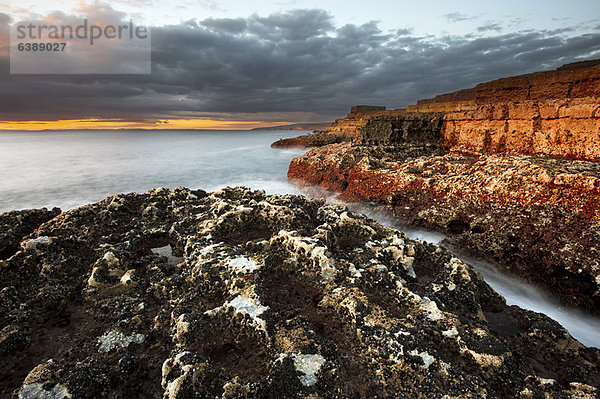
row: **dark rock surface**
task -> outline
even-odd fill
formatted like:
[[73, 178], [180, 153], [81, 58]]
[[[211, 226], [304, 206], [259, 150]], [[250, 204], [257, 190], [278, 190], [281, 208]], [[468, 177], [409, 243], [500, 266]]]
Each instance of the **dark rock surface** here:
[[58, 208], [54, 208], [49, 211], [45, 208], [41, 209], [34, 209], [18, 211], [13, 211], [0, 214], [0, 260], [6, 259], [16, 253], [20, 248], [20, 244], [23, 238], [31, 233], [43, 223], [58, 215], [62, 211]]
[[296, 137], [285, 139], [281, 139], [271, 144], [271, 148], [301, 148], [318, 147], [331, 144], [346, 142], [350, 141], [351, 137], [338, 134], [333, 134], [317, 131], [312, 133]]
[[410, 144], [425, 144], [442, 145], [442, 135], [443, 115], [439, 114], [424, 114], [414, 113], [400, 116], [395, 115], [385, 116], [377, 116], [369, 119], [359, 131], [358, 137], [358, 141], [363, 144], [392, 146]]
[[[555, 322], [542, 315], [506, 305], [476, 271], [439, 247], [407, 239], [403, 234], [341, 207], [297, 196], [271, 196], [241, 188], [225, 189], [211, 194], [179, 188], [153, 190], [148, 194], [119, 195], [58, 215], [21, 242], [21, 250], [0, 263], [0, 396], [27, 398], [210, 398], [459, 397], [597, 397], [600, 384], [600, 350], [583, 347]], [[164, 249], [170, 244], [174, 256], [160, 256]]]

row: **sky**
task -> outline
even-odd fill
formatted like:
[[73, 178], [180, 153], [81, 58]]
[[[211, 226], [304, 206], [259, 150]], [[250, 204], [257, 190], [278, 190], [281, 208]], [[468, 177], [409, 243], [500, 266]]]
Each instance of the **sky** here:
[[[346, 114], [353, 104], [385, 105], [391, 108], [404, 107], [422, 99], [502, 77], [556, 68], [570, 62], [600, 58], [600, 4], [597, 0], [547, 1], [351, 1], [282, 0], [278, 1], [201, 0], [195, 1], [118, 0], [114, 1], [16, 0], [0, 5], [0, 129], [89, 128], [198, 128], [241, 129], [285, 123], [331, 121]], [[85, 18], [91, 21], [133, 21], [151, 28], [151, 74], [146, 74], [58, 74], [10, 74], [9, 26], [35, 19], [73, 21]], [[100, 45], [86, 56], [97, 63], [108, 60]], [[71, 66], [82, 60], [81, 53], [69, 54]]]

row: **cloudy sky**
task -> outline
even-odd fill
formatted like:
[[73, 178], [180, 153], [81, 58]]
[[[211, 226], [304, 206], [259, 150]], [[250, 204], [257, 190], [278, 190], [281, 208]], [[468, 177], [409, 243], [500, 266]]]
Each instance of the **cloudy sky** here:
[[[417, 100], [501, 77], [555, 68], [566, 63], [600, 57], [600, 4], [597, 0], [547, 1], [380, 1], [321, 1], [303, 0], [255, 1], [228, 0], [172, 1], [145, 0], [91, 1], [47, 0], [41, 5], [29, 0], [15, 0], [0, 7], [0, 129], [21, 128], [108, 127], [189, 128], [247, 128], [286, 122], [328, 121], [343, 116], [353, 104], [374, 104], [397, 108], [412, 104]], [[151, 27], [151, 74], [11, 74], [9, 56], [9, 26], [34, 19], [70, 21], [84, 19], [94, 23], [105, 21], [131, 21]], [[100, 62], [104, 57], [98, 49], [88, 55]]]

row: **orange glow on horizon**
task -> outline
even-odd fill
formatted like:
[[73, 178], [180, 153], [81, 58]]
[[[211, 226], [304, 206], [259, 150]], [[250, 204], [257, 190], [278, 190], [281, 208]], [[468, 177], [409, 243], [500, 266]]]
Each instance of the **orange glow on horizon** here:
[[118, 129], [138, 129], [161, 130], [198, 129], [223, 130], [243, 130], [287, 124], [288, 122], [241, 121], [234, 121], [203, 119], [173, 119], [149, 122], [143, 121], [125, 121], [118, 119], [82, 119], [47, 121], [0, 121], [0, 130], [10, 131], [19, 130], [33, 131], [48, 130], [64, 130], [91, 129], [95, 130]]

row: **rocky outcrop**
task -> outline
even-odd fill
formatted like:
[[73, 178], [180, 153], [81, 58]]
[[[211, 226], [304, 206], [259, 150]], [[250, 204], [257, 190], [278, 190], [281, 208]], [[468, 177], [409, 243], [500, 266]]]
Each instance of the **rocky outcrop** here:
[[389, 207], [403, 223], [435, 229], [449, 234], [448, 243], [475, 256], [488, 258], [528, 280], [549, 288], [566, 302], [576, 304], [600, 313], [600, 266], [598, 259], [600, 236], [596, 233], [600, 219], [600, 119], [600, 60], [564, 66], [558, 70], [503, 79], [423, 101], [404, 110], [378, 111], [360, 115], [360, 124], [351, 125], [356, 129], [356, 137], [351, 144], [338, 144], [315, 149], [292, 161], [288, 173], [289, 178], [301, 184], [315, 185], [339, 193], [345, 201], [372, 201]]
[[[117, 196], [58, 215], [21, 242], [21, 250], [0, 263], [0, 390], [2, 397], [37, 398], [191, 397], [250, 398], [306, 397], [321, 398], [346, 397], [595, 397], [600, 385], [600, 350], [583, 347], [555, 322], [542, 315], [506, 305], [477, 272], [441, 248], [414, 240], [341, 206], [326, 205], [324, 201], [294, 196], [271, 196], [241, 188], [225, 189], [212, 194], [180, 188]], [[159, 256], [170, 245], [173, 256]]]
[[436, 96], [435, 98], [417, 101], [417, 105], [422, 106], [440, 103], [471, 102], [478, 104], [491, 104], [503, 102], [546, 101], [553, 99], [571, 99], [585, 97], [597, 97], [600, 92], [600, 59], [564, 65], [554, 71], [539, 72], [499, 79], [494, 81], [480, 84], [472, 88]]
[[568, 303], [580, 305], [596, 312], [600, 309], [600, 268], [599, 259], [600, 237], [597, 233], [600, 221], [600, 165], [592, 162], [547, 159], [525, 156], [480, 155], [453, 153], [431, 145], [407, 145], [403, 147], [363, 146], [340, 144], [315, 149], [292, 161], [287, 175], [290, 179], [300, 183], [317, 186], [340, 193], [342, 199], [348, 201], [372, 201], [388, 206], [403, 223], [442, 231], [449, 235], [449, 244], [454, 244], [459, 250], [500, 263], [506, 270], [517, 273], [530, 281], [552, 289], [553, 293]]
[[356, 142], [368, 145], [390, 145], [394, 146], [419, 143], [423, 144], [440, 145], [442, 137], [441, 137], [443, 117], [439, 114], [434, 114], [408, 113], [405, 115], [385, 116], [375, 117], [366, 120], [364, 126], [360, 128]]
[[0, 214], [0, 260], [9, 258], [20, 249], [20, 245], [22, 238], [32, 233], [43, 223], [57, 216], [62, 211], [58, 208], [54, 208], [49, 211], [45, 208], [41, 209], [18, 211], [13, 211]]
[[441, 119], [443, 112], [470, 109], [463, 106], [453, 105], [422, 107], [411, 109], [385, 110], [385, 107], [363, 106], [354, 106], [346, 117], [337, 120], [323, 131], [315, 131], [314, 133], [293, 138], [279, 140], [271, 145], [275, 148], [284, 148], [291, 147], [306, 148], [351, 141], [360, 142], [364, 140], [371, 143], [378, 142], [385, 142], [397, 140], [402, 136], [408, 138], [409, 131], [411, 136], [422, 129], [429, 129], [429, 125], [436, 130], [436, 139], [439, 139], [438, 134], [441, 127]]
[[[600, 60], [565, 65], [555, 71], [545, 72], [506, 78], [478, 85], [473, 88], [438, 96], [432, 99], [421, 100], [405, 109], [387, 110], [376, 107], [354, 106], [346, 118], [337, 120], [326, 130], [329, 134], [355, 138], [364, 143], [376, 142], [386, 145], [395, 143], [386, 140], [382, 141], [375, 137], [386, 135], [390, 121], [399, 124], [414, 124], [415, 120], [442, 117], [444, 121], [441, 131], [441, 137], [446, 147], [452, 150], [549, 156], [585, 160], [600, 160]], [[300, 147], [310, 140], [299, 138], [296, 142]]]
[[362, 105], [352, 106], [351, 109], [350, 114], [360, 114], [376, 112], [381, 111], [385, 111], [387, 107], [383, 106], [378, 106]]
[[317, 131], [313, 133], [286, 139], [281, 139], [271, 144], [271, 148], [301, 148], [318, 147], [326, 145], [351, 141], [353, 137]]

